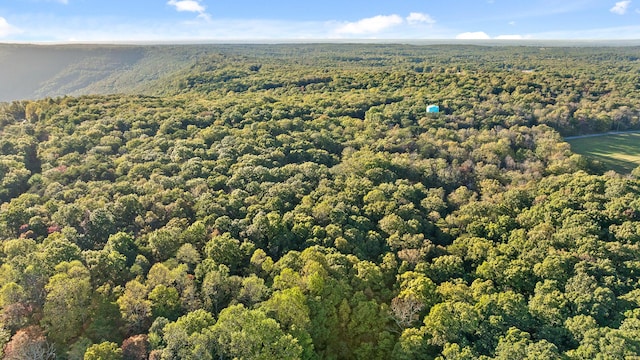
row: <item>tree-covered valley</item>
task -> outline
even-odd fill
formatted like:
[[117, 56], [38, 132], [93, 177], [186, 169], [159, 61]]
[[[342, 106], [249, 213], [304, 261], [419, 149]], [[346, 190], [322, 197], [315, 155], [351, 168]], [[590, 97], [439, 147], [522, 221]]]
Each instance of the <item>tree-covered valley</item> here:
[[[451, 46], [294, 44], [286, 45], [218, 45], [170, 47], [165, 58], [177, 62], [165, 73], [148, 76], [156, 61], [120, 74], [103, 95], [51, 97], [0, 103], [0, 341], [5, 359], [631, 359], [640, 356], [640, 167], [624, 175], [573, 152], [562, 136], [640, 129], [640, 48], [632, 47]], [[440, 113], [425, 113], [429, 104], [439, 105]]]

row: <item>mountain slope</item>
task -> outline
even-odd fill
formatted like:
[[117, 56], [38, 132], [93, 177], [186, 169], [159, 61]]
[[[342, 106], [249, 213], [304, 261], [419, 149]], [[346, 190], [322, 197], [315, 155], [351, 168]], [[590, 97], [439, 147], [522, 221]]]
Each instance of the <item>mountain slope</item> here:
[[31, 45], [6, 45], [0, 45], [0, 101], [7, 101], [73, 95], [144, 92], [145, 85], [192, 63], [194, 57], [208, 49], [204, 47], [194, 46], [181, 47], [171, 46], [57, 45], [53, 46]]

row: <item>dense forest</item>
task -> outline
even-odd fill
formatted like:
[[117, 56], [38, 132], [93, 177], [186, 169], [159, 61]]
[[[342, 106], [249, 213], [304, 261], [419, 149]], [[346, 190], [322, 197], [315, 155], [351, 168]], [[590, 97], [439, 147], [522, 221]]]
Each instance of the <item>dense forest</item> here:
[[[640, 128], [640, 48], [628, 47], [596, 48], [298, 44], [294, 45], [209, 45], [183, 65], [136, 87], [114, 87], [115, 94], [58, 97], [0, 103], [0, 345], [5, 359], [629, 359], [640, 357], [640, 168], [622, 175], [574, 153], [561, 136]], [[425, 113], [428, 104], [439, 105], [440, 113]], [[175, 56], [181, 47], [169, 47]]]

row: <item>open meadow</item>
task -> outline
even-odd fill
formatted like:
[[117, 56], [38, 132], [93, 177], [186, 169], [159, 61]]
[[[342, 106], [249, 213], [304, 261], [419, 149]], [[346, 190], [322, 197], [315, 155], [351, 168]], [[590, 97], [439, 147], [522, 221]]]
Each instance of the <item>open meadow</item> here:
[[628, 133], [626, 134], [620, 134], [595, 137], [587, 137], [569, 140], [572, 150], [576, 153], [580, 154], [597, 161], [601, 162], [606, 169], [611, 169], [621, 173], [628, 173], [638, 166], [640, 166], [640, 133]]

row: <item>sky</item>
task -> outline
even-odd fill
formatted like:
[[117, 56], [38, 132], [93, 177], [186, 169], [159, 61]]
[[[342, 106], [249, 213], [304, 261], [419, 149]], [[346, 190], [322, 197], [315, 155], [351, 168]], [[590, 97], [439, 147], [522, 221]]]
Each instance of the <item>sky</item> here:
[[601, 40], [605, 39], [640, 40], [640, 0], [385, 0], [190, 0], [0, 0], [0, 42], [170, 42], [189, 41], [198, 42], [236, 40], [300, 40], [399, 39], [470, 39]]

